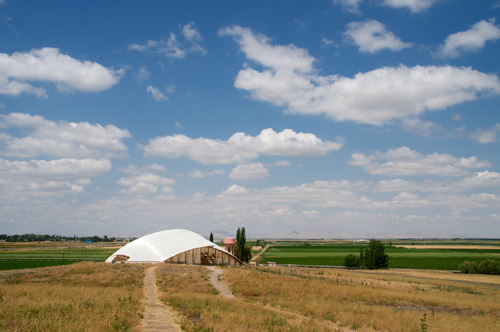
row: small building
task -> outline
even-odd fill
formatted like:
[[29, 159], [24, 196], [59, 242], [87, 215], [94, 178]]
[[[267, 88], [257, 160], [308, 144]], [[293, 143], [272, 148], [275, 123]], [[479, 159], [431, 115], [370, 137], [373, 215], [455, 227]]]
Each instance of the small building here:
[[268, 266], [277, 266], [276, 263], [277, 262], [268, 262]]
[[234, 252], [235, 240], [236, 239], [229, 237], [225, 239], [224, 238], [224, 242], [225, 250], [227, 251], [233, 255], [234, 255]]

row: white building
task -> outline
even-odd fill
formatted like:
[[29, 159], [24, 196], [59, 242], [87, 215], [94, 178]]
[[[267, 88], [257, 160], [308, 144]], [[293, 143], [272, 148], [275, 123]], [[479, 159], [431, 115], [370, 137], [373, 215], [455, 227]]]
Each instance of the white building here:
[[243, 263], [232, 254], [204, 238], [198, 234], [188, 230], [178, 229], [161, 231], [144, 236], [126, 245], [111, 255], [106, 261], [107, 263], [122, 262], [133, 262], [156, 263], [164, 262], [169, 263], [180, 263], [202, 265], [216, 265], [220, 264], [235, 265], [239, 265]]

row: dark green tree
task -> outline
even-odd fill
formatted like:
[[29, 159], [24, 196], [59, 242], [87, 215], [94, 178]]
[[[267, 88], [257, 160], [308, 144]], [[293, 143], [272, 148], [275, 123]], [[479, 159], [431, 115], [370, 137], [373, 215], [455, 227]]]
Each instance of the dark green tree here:
[[209, 238], [210, 242], [212, 242], [212, 244], [214, 240], [213, 233], [210, 233], [210, 237]]
[[359, 263], [359, 267], [363, 268], [361, 267], [363, 267], [364, 256], [363, 252], [363, 248], [360, 248]]
[[364, 266], [367, 268], [372, 269], [387, 268], [389, 261], [389, 256], [385, 252], [385, 245], [381, 241], [377, 240], [371, 240], [368, 247], [365, 252], [364, 259]]
[[359, 258], [352, 254], [348, 254], [344, 259], [343, 264], [345, 267], [351, 268], [358, 267], [360, 266]]

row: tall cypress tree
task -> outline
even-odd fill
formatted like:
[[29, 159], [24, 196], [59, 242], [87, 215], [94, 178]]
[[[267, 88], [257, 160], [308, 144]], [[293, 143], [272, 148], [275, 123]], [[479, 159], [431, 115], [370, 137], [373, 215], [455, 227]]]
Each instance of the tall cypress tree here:
[[210, 238], [209, 239], [211, 243], [212, 241], [212, 244], [214, 240], [213, 235], [213, 233], [210, 233]]
[[364, 260], [363, 253], [363, 248], [360, 248], [360, 266], [362, 269]]

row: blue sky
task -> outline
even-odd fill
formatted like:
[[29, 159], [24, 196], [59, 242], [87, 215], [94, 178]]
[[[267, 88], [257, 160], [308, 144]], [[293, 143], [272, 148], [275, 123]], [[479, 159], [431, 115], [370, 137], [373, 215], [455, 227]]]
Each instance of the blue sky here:
[[500, 2], [496, 0], [366, 0], [169, 2], [165, 1], [69, 1], [21, 1], [0, 0], [0, 233], [55, 233], [65, 235], [130, 235], [174, 228], [188, 228], [202, 232], [219, 231], [234, 232], [237, 227], [246, 227], [248, 234], [286, 234], [292, 229], [308, 229], [308, 236], [445, 236], [500, 237], [500, 129], [499, 28]]

